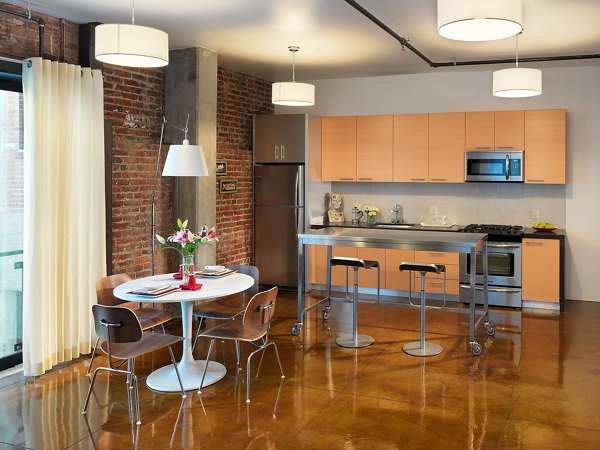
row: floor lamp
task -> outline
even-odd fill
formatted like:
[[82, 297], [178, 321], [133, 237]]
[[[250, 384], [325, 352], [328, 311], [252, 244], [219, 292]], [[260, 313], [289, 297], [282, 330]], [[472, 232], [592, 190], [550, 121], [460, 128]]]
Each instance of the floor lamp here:
[[[162, 176], [175, 176], [179, 177], [192, 176], [207, 176], [209, 175], [206, 163], [204, 158], [202, 146], [196, 145], [190, 145], [187, 136], [190, 115], [188, 113], [185, 128], [176, 128], [184, 132], [184, 139], [182, 145], [171, 145], [168, 153], [162, 173]], [[152, 262], [151, 274], [155, 275], [155, 232], [156, 224], [155, 220], [156, 198], [156, 190], [159, 173], [159, 167], [165, 127], [167, 123], [166, 118], [163, 116], [161, 127], [160, 141], [157, 156], [154, 183], [152, 194], [151, 219]]]

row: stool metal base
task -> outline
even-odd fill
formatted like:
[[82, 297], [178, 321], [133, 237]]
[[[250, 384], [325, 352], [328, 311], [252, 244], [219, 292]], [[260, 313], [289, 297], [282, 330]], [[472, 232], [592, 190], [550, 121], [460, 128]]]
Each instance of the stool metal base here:
[[422, 342], [418, 341], [408, 343], [403, 346], [403, 351], [408, 354], [412, 356], [424, 357], [437, 355], [442, 352], [443, 348], [439, 345], [435, 343], [429, 342], [425, 342], [423, 348], [421, 347], [421, 343]]
[[374, 340], [371, 336], [360, 334], [358, 334], [355, 340], [352, 335], [346, 334], [336, 339], [336, 344], [342, 347], [351, 348], [357, 348], [366, 347], [373, 344]]

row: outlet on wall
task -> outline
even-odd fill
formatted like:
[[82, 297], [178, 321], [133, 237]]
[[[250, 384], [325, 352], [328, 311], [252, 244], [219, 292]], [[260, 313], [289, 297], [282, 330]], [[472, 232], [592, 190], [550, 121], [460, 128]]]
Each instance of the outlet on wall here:
[[531, 209], [530, 214], [530, 218], [533, 219], [539, 219], [539, 209]]
[[437, 206], [429, 206], [429, 214], [431, 215], [435, 215], [439, 214]]

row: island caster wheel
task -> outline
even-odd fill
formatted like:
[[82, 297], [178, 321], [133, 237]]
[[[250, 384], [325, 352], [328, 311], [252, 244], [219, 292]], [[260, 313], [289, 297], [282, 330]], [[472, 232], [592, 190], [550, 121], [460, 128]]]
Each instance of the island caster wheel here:
[[496, 331], [496, 329], [495, 325], [494, 325], [489, 322], [485, 322], [484, 325], [486, 333], [490, 336], [494, 336]]
[[482, 348], [480, 344], [478, 342], [474, 341], [470, 343], [471, 347], [472, 354], [476, 356], [480, 355], [482, 352]]
[[295, 336], [299, 335], [301, 330], [301, 326], [300, 324], [295, 324], [292, 328], [291, 330], [291, 334]]
[[330, 308], [328, 307], [326, 307], [323, 311], [322, 316], [324, 321], [328, 320], [329, 316], [329, 312]]

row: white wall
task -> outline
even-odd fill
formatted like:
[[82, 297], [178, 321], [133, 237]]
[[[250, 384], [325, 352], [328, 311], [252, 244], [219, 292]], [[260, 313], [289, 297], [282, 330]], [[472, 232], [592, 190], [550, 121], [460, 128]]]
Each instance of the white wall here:
[[[600, 301], [600, 278], [597, 261], [600, 255], [600, 119], [600, 65], [587, 66], [543, 69], [543, 92], [541, 96], [525, 99], [503, 99], [492, 96], [492, 71], [446, 72], [363, 78], [323, 80], [316, 81], [316, 105], [301, 111], [321, 115], [357, 115], [492, 110], [565, 108], [567, 113], [567, 185], [543, 188], [522, 185], [522, 199], [514, 192], [505, 192], [503, 188], [481, 188], [482, 196], [499, 211], [507, 204], [517, 205], [506, 221], [527, 213], [529, 199], [533, 208], [538, 206], [546, 215], [546, 209], [550, 209], [548, 216], [567, 229], [566, 280], [566, 296], [570, 299]], [[421, 188], [410, 184], [390, 183], [369, 183], [360, 188], [334, 183], [334, 189], [348, 190], [347, 202], [355, 196], [388, 196], [386, 202], [396, 195], [403, 195], [409, 204], [417, 205], [420, 197], [445, 197], [458, 216], [456, 221], [487, 222], [486, 216], [478, 219], [459, 205], [466, 199], [479, 199], [477, 192], [467, 191], [470, 185], [464, 186], [429, 185]], [[276, 107], [276, 113], [298, 112], [298, 108]], [[436, 204], [440, 209], [440, 213], [449, 213]], [[415, 210], [415, 220], [420, 213]], [[347, 210], [353, 205], [346, 204]]]

